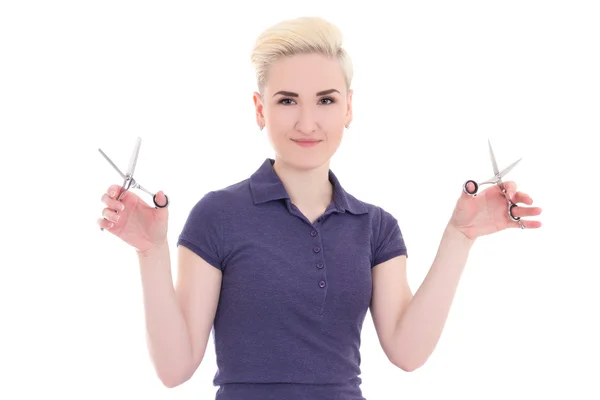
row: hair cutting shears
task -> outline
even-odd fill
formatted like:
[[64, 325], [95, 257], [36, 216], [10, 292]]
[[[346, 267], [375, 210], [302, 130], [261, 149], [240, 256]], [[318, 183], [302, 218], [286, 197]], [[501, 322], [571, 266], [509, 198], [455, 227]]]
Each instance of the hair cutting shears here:
[[[477, 193], [480, 186], [487, 184], [494, 184], [498, 185], [508, 204], [508, 216], [514, 221], [518, 222], [522, 230], [525, 228], [519, 217], [514, 217], [512, 213], [513, 208], [518, 205], [511, 201], [507, 195], [505, 187], [503, 183], [502, 178], [518, 164], [521, 160], [521, 158], [511, 164], [503, 170], [499, 171], [495, 157], [489, 139], [488, 141], [490, 156], [494, 174], [493, 177], [485, 181], [479, 183], [473, 180], [467, 180], [463, 186], [463, 191], [468, 194], [475, 196]], [[474, 190], [470, 191], [468, 187], [469, 182], [474, 185]]]
[[132, 154], [130, 160], [128, 168], [125, 174], [123, 174], [107, 155], [99, 148], [98, 150], [120, 175], [124, 180], [121, 191], [117, 199], [119, 201], [125, 192], [132, 189], [139, 189], [153, 196], [153, 201], [156, 208], [164, 208], [168, 206], [169, 200], [165, 194], [166, 204], [162, 205], [159, 205], [156, 200], [156, 194], [153, 193], [142, 187], [133, 177], [133, 175], [136, 165], [141, 144], [141, 138], [138, 137]]

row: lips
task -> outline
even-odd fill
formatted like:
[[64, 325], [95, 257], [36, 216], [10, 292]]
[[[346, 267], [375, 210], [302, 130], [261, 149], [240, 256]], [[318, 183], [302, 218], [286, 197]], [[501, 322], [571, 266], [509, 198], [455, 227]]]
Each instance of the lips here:
[[296, 140], [292, 139], [292, 141], [293, 141], [300, 146], [305, 147], [309, 147], [314, 146], [321, 142], [321, 140], [310, 140], [302, 139]]

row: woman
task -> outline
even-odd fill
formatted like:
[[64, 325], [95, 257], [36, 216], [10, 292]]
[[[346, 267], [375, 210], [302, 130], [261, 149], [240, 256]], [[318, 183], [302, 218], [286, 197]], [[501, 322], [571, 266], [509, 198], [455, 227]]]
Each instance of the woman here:
[[[149, 348], [158, 375], [165, 385], [173, 388], [189, 379], [202, 361], [213, 324], [218, 370], [213, 383], [220, 386], [216, 399], [363, 399], [360, 388], [360, 332], [369, 306], [382, 349], [394, 365], [409, 372], [424, 364], [438, 341], [471, 246], [477, 237], [520, 225], [508, 218], [506, 200], [495, 185], [474, 197], [462, 192], [448, 223], [436, 257], [423, 284], [413, 296], [406, 279], [407, 251], [397, 219], [380, 207], [362, 202], [346, 192], [328, 165], [352, 119], [352, 64], [342, 45], [338, 29], [320, 18], [300, 18], [279, 23], [264, 32], [258, 39], [251, 58], [257, 71], [258, 92], [254, 94], [257, 125], [267, 130], [277, 158], [267, 159], [248, 179], [205, 195], [192, 209], [178, 240], [178, 279], [174, 288], [171, 275], [171, 261], [167, 240], [168, 209], [153, 209], [129, 191], [118, 202], [119, 185], [112, 185], [102, 199], [106, 206], [98, 224], [135, 248], [139, 256]], [[507, 191], [515, 203], [532, 204], [531, 198], [506, 182]], [[541, 214], [540, 208], [519, 206], [512, 213], [519, 218]], [[540, 222], [521, 220], [527, 228], [539, 228]], [[166, 204], [164, 193], [159, 192], [157, 202]]]

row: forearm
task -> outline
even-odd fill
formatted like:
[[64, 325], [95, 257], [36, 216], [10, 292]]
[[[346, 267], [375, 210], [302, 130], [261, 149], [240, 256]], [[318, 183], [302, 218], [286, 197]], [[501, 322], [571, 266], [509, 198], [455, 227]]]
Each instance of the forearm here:
[[187, 379], [186, 374], [192, 364], [192, 353], [191, 342], [187, 326], [180, 306], [178, 302], [172, 279], [170, 253], [166, 242], [163, 246], [143, 253], [138, 253], [139, 264], [142, 283], [143, 297], [148, 348], [158, 376], [165, 385], [170, 387], [175, 386]]
[[413, 370], [423, 365], [433, 352], [438, 342], [447, 319], [450, 308], [473, 242], [449, 224], [445, 230], [434, 261], [426, 277], [401, 316], [394, 332], [395, 353], [402, 367], [408, 370]]

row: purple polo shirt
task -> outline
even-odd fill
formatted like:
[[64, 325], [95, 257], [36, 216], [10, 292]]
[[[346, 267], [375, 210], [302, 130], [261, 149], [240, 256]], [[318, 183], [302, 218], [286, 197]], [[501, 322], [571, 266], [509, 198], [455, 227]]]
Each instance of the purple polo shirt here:
[[365, 400], [361, 393], [360, 347], [362, 326], [370, 303], [372, 290], [371, 267], [394, 257], [407, 254], [402, 234], [396, 219], [382, 208], [362, 202], [345, 192], [333, 172], [329, 171], [329, 179], [333, 186], [333, 201], [321, 217], [312, 224], [291, 201], [281, 181], [273, 169], [274, 160], [267, 158], [259, 169], [247, 179], [225, 188], [207, 193], [192, 209], [177, 242], [193, 251], [223, 273], [221, 292], [213, 327], [214, 342], [218, 369], [213, 382], [218, 388], [216, 395], [217, 400], [335, 400]]

